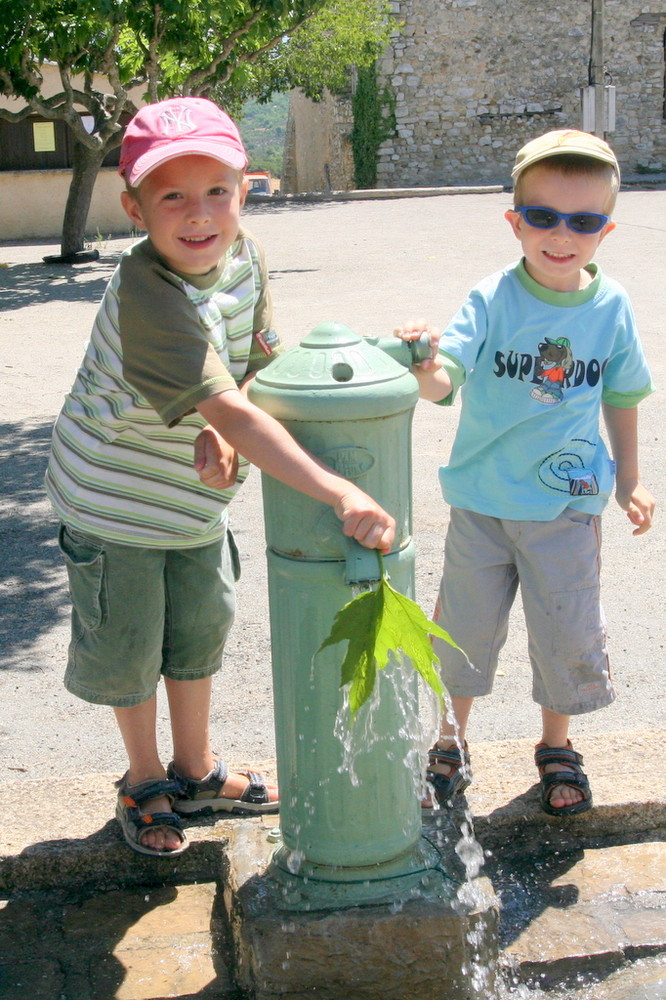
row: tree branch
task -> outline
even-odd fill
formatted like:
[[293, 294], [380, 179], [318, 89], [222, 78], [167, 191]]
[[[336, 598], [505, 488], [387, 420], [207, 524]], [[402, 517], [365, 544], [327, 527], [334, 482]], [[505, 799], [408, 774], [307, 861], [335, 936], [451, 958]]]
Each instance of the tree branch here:
[[[205, 68], [190, 73], [183, 84], [183, 94], [196, 94], [207, 87], [212, 85], [213, 81], [209, 82], [211, 76], [214, 76], [217, 69], [228, 57], [238, 40], [248, 33], [260, 19], [264, 12], [259, 9], [243, 26], [230, 34], [225, 41], [221, 50], [215, 59]], [[230, 69], [220, 82], [225, 82], [231, 74]]]
[[[236, 41], [259, 19], [257, 14], [252, 22], [248, 22], [244, 29], [240, 29], [230, 37], [222, 53], [206, 69], [190, 74], [185, 85], [187, 89], [183, 92], [201, 95], [203, 91], [211, 89], [214, 85], [227, 83], [233, 72], [234, 66], [229, 66], [223, 75], [210, 80], [215, 70], [227, 57], [232, 50]], [[281, 30], [260, 47], [249, 53], [244, 54], [237, 62], [252, 64], [273, 48], [286, 37], [291, 37], [320, 11], [316, 10], [304, 16], [296, 25]]]

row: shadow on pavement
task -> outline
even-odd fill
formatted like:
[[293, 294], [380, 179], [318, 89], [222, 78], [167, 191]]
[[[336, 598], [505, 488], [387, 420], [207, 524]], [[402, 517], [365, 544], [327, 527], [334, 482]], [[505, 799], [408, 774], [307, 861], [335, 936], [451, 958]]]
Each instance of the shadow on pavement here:
[[45, 499], [43, 480], [49, 452], [52, 423], [48, 422], [28, 424], [23, 422], [0, 424], [0, 586], [3, 597], [3, 610], [0, 616], [0, 647], [3, 659], [0, 668], [9, 666], [40, 634], [49, 630], [61, 617], [67, 605], [67, 589], [63, 586], [64, 572], [56, 541], [56, 523], [53, 518], [44, 516], [43, 507]]
[[8, 311], [58, 300], [70, 302], [99, 301], [120, 257], [120, 252], [109, 251], [97, 262], [78, 266], [37, 263], [22, 263], [8, 264], [0, 269], [0, 311]]
[[[197, 976], [180, 969], [164, 953], [173, 949], [178, 930], [187, 941], [187, 927], [169, 929], [169, 915], [176, 904], [181, 888], [167, 885], [100, 891], [52, 890], [48, 893], [27, 893], [10, 900], [0, 914], [0, 939], [3, 943], [3, 956], [0, 960], [0, 992], [8, 1000], [30, 997], [34, 1000], [51, 1000], [54, 996], [67, 1000], [91, 996], [137, 995], [133, 991], [143, 986], [140, 996], [153, 996], [146, 988], [146, 977], [158, 988], [176, 980], [178, 995], [197, 1000], [241, 996], [230, 988], [230, 979], [225, 960], [228, 950], [223, 922], [216, 912], [212, 930], [216, 948], [206, 948], [209, 967], [208, 976]], [[193, 934], [189, 952], [180, 957], [197, 966], [202, 946]], [[199, 986], [202, 978], [210, 979], [204, 987], [191, 992], [187, 986]], [[221, 905], [216, 902], [215, 911], [221, 911]]]

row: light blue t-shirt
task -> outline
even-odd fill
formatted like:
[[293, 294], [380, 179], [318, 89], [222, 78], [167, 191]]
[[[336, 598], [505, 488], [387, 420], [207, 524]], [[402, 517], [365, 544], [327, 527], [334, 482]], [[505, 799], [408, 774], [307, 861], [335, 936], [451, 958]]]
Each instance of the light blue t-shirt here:
[[601, 513], [613, 489], [614, 467], [599, 431], [601, 401], [620, 407], [633, 407], [654, 389], [639, 339], [631, 304], [623, 288], [590, 263], [591, 283], [581, 291], [566, 293], [550, 291], [532, 280], [521, 261], [482, 280], [472, 291], [440, 339], [440, 351], [452, 362], [454, 383], [463, 381], [461, 417], [449, 461], [439, 472], [444, 499], [451, 505], [496, 517], [519, 520], [552, 520], [568, 505], [589, 513]]

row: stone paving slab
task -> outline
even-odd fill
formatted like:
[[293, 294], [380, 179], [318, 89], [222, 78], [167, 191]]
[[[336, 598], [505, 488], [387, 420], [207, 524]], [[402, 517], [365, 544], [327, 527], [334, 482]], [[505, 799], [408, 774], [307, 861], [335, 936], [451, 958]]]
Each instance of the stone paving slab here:
[[[0, 790], [5, 825], [0, 861], [0, 935], [0, 996], [5, 1000], [155, 1000], [167, 997], [239, 1000], [225, 961], [231, 953], [222, 896], [234, 843], [251, 826], [263, 864], [279, 818], [196, 820], [187, 826], [192, 848], [177, 859], [150, 859], [128, 852], [113, 816], [115, 775], [97, 774], [66, 781], [5, 783]], [[501, 944], [504, 961], [520, 980], [554, 985], [595, 966], [606, 975], [643, 957], [666, 955], [665, 733], [636, 733], [587, 738], [581, 749], [594, 791], [595, 809], [570, 821], [546, 816], [539, 808], [532, 743], [522, 740], [471, 747], [474, 781], [466, 796], [478, 838], [489, 853], [484, 871], [503, 904]], [[643, 973], [646, 1000], [662, 1000], [666, 969], [648, 964]], [[643, 1000], [642, 992], [622, 992], [621, 983], [610, 993], [589, 994], [590, 1000]], [[242, 761], [246, 765], [274, 775], [273, 761]]]
[[[84, 876], [88, 865], [95, 880], [107, 872], [132, 879], [132, 873], [164, 872], [165, 863], [182, 879], [196, 875], [200, 864], [221, 856], [230, 831], [239, 819], [198, 820], [187, 827], [194, 848], [171, 861], [156, 860], [129, 853], [123, 843], [114, 816], [116, 795], [114, 784], [118, 774], [88, 774], [79, 778], [32, 781], [3, 782], [0, 786], [0, 805], [3, 817], [3, 833], [0, 848], [0, 892], [22, 887], [33, 886], [52, 870], [61, 886], [69, 865], [76, 879]], [[532, 743], [527, 740], [481, 743], [471, 747], [474, 781], [465, 795], [477, 834], [486, 841], [496, 833], [500, 838], [506, 835], [506, 828], [525, 824], [546, 829], [566, 825], [567, 830], [592, 836], [637, 833], [666, 826], [666, 732], [637, 732], [589, 736], [580, 747], [593, 790], [594, 808], [581, 816], [564, 819], [549, 816], [540, 809]], [[261, 770], [272, 780], [276, 774], [274, 760], [233, 761], [232, 768]], [[268, 830], [278, 825], [277, 817], [268, 816], [250, 821], [262, 823]]]
[[666, 826], [666, 732], [647, 731], [589, 736], [573, 743], [583, 757], [585, 769], [592, 788], [594, 808], [589, 812], [566, 820], [549, 816], [540, 809], [536, 768], [533, 762], [534, 744], [528, 740], [503, 741], [470, 746], [473, 781], [466, 795], [474, 820], [475, 830], [480, 837], [498, 831], [502, 837], [502, 828], [525, 822], [544, 828], [566, 824], [568, 830], [595, 835], [636, 832]]
[[[506, 965], [519, 971], [520, 979], [547, 987], [574, 977], [582, 969], [608, 971], [640, 958], [666, 953], [666, 844], [663, 840], [642, 843], [590, 848], [574, 853], [567, 871], [555, 876], [538, 894], [532, 886], [531, 901], [534, 909], [528, 922], [516, 914], [513, 928], [505, 928], [503, 954]], [[511, 905], [508, 892], [504, 897], [507, 905]], [[529, 897], [529, 887], [523, 887]]]
[[[662, 958], [638, 963], [633, 967], [621, 970], [596, 986], [589, 988], [579, 1000], [666, 1000], [666, 964]], [[577, 1000], [572, 994], [571, 1000]]]
[[31, 894], [7, 903], [0, 911], [0, 996], [5, 1000], [150, 1000], [159, 997], [236, 998], [237, 994], [226, 965], [225, 921], [220, 916], [217, 884], [205, 884], [115, 890], [71, 897], [60, 892]]
[[[128, 852], [113, 816], [116, 795], [113, 783], [118, 775], [92, 774], [73, 779], [56, 779], [48, 783], [27, 781], [7, 782], [0, 786], [0, 803], [4, 820], [0, 859], [0, 894], [21, 890], [86, 884], [111, 885], [120, 879], [123, 885], [169, 879], [173, 883], [209, 879], [212, 872], [223, 871], [228, 842], [239, 819], [196, 820], [187, 825], [192, 848], [176, 859], [153, 859]], [[515, 826], [549, 830], [565, 827], [569, 833], [588, 836], [639, 835], [648, 830], [666, 828], [666, 790], [662, 775], [666, 774], [666, 734], [656, 732], [587, 737], [584, 748], [585, 766], [592, 782], [595, 806], [590, 812], [566, 820], [548, 816], [540, 809], [531, 742], [524, 740], [477, 744], [471, 751], [474, 780], [466, 796], [477, 837], [485, 844], [505, 840]], [[236, 761], [233, 766], [263, 771], [271, 779], [275, 777], [275, 762], [270, 760]], [[242, 821], [260, 825], [268, 833], [280, 823], [274, 815]]]

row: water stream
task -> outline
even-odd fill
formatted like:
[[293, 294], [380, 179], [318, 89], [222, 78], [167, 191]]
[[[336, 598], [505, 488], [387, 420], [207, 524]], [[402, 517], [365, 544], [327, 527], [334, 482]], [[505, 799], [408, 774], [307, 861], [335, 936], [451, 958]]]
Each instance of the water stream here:
[[[383, 687], [389, 684], [400, 713], [399, 737], [401, 746], [409, 747], [403, 763], [412, 777], [414, 795], [419, 801], [431, 793], [425, 780], [424, 767], [428, 749], [437, 737], [439, 722], [439, 703], [433, 692], [422, 683], [417, 686], [405, 683], [405, 672], [413, 669], [409, 661], [394, 656], [388, 666], [379, 673], [371, 696], [351, 720], [348, 692], [343, 689], [343, 701], [336, 718], [335, 733], [344, 748], [340, 770], [348, 773], [353, 783], [357, 782], [355, 763], [360, 754], [368, 752], [377, 740], [374, 718], [379, 709]], [[458, 826], [451, 824], [449, 810], [442, 810], [442, 823], [431, 824], [426, 839], [437, 848], [442, 859], [444, 875], [458, 886], [456, 894], [462, 912], [472, 912], [485, 907], [481, 891], [475, 882], [484, 862], [483, 849], [474, 837], [472, 817], [469, 808], [465, 807], [464, 819]], [[486, 956], [487, 935], [482, 926], [475, 929], [466, 931], [466, 954], [462, 970], [472, 989], [470, 996], [478, 1000], [494, 1000], [494, 971]], [[452, 856], [452, 845], [459, 863], [447, 869], [446, 859]], [[418, 709], [425, 699], [429, 710]]]
[[[520, 884], [510, 885], [520, 867], [502, 869], [502, 859], [496, 856], [512, 847], [510, 838], [500, 851], [485, 850], [475, 837], [471, 812], [462, 798], [454, 811], [444, 809], [433, 813], [433, 819], [424, 828], [445, 857], [452, 858], [452, 846], [460, 864], [451, 874], [460, 881], [457, 897], [463, 906], [474, 909], [478, 890], [475, 880], [479, 874], [489, 877], [501, 897], [500, 949], [523, 927], [527, 927], [538, 913], [530, 908], [542, 905], [558, 866], [566, 871], [573, 861], [553, 843], [545, 842], [533, 833], [534, 842], [523, 852], [524, 878]], [[468, 957], [463, 969], [476, 1000], [666, 1000], [666, 956], [660, 955], [630, 962], [615, 971], [586, 969], [584, 958], [580, 961], [580, 971], [573, 971], [565, 982], [524, 983], [506, 967], [495, 980], [484, 956], [483, 934], [467, 931]], [[355, 763], [360, 753], [366, 753], [376, 740], [373, 718], [378, 709], [383, 682], [392, 685], [402, 709], [401, 736], [406, 736], [411, 747], [404, 762], [414, 780], [414, 794], [422, 798], [426, 789], [423, 772], [427, 751], [437, 737], [439, 718], [437, 700], [429, 688], [420, 684], [421, 711], [417, 699], [403, 697], [409, 685], [402, 683], [402, 671], [412, 667], [397, 661], [384, 671], [370, 699], [360, 710], [352, 724], [346, 692], [336, 720], [335, 732], [343, 747], [343, 768], [356, 781]], [[554, 933], [566, 934], [566, 913], [563, 913], [562, 928]], [[551, 902], [566, 911], [567, 899]]]

